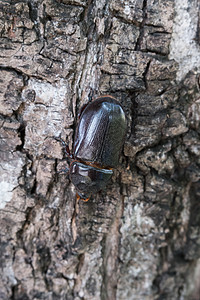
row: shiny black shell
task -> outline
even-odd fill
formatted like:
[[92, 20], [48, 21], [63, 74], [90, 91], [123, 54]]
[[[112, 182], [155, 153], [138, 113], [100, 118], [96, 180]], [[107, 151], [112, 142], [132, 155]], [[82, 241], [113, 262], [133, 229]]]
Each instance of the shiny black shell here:
[[74, 148], [73, 150], [74, 158], [83, 162], [91, 162], [97, 164], [102, 167], [107, 168], [112, 168], [117, 166], [119, 161], [119, 156], [121, 151], [125, 136], [127, 124], [125, 114], [121, 106], [117, 100], [110, 96], [104, 96], [98, 98], [87, 105], [83, 110], [80, 116], [79, 124], [78, 125], [75, 136]]

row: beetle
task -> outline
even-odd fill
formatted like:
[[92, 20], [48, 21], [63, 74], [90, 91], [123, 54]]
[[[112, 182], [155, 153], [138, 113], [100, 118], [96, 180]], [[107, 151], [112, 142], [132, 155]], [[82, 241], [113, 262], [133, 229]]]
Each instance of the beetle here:
[[96, 193], [105, 188], [107, 184], [110, 180], [113, 174], [113, 168], [117, 167], [125, 136], [127, 127], [126, 117], [123, 109], [119, 102], [113, 97], [109, 95], [101, 96], [83, 106], [79, 114], [79, 121], [76, 129], [72, 155], [70, 154], [69, 147], [60, 139], [65, 147], [65, 151], [68, 157], [72, 159], [69, 169], [69, 178], [76, 188], [77, 194], [77, 198], [86, 201], [90, 198], [91, 194]]

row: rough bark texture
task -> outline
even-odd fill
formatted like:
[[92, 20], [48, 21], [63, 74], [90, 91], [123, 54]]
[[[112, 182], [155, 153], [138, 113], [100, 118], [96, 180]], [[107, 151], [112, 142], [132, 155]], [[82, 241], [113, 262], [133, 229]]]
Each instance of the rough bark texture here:
[[[199, 76], [200, 64], [198, 2], [186, 0], [129, 0], [125, 1], [113, 0], [48, 0], [16, 1], [5, 0], [0, 2], [0, 78], [0, 216], [1, 237], [0, 250], [0, 300], [57, 299], [91, 299], [96, 300], [121, 299], [183, 299], [200, 300], [200, 111]], [[66, 166], [61, 147], [52, 137], [61, 135], [72, 148], [78, 110], [91, 97], [104, 94], [111, 94], [121, 102], [126, 112], [129, 126], [119, 168], [115, 171], [112, 181], [105, 191], [93, 196], [87, 203], [76, 201], [75, 190], [66, 175], [58, 174], [59, 170]]]

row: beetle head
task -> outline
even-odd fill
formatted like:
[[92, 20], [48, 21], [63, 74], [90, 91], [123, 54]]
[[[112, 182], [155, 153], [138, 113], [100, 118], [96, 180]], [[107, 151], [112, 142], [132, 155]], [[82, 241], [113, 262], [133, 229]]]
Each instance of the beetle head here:
[[81, 199], [85, 199], [90, 198], [91, 194], [96, 193], [105, 188], [105, 187], [111, 178], [113, 173], [113, 171], [112, 170], [96, 168], [76, 161], [75, 161], [70, 165], [69, 175], [72, 182], [76, 188], [77, 192]]

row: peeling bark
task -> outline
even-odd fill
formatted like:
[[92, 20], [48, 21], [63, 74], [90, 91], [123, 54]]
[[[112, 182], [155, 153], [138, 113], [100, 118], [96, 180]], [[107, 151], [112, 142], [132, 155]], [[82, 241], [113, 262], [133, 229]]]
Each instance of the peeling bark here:
[[[143, 1], [134, 0], [122, 1], [51, 0], [17, 1], [0, 1], [0, 92], [0, 224], [1, 228], [0, 257], [0, 300], [57, 299], [97, 299], [181, 299], [196, 300], [200, 298], [200, 244], [199, 231], [200, 209], [200, 100], [199, 19], [198, 2], [185, 0]], [[128, 122], [128, 131], [119, 167], [114, 172], [112, 181], [104, 191], [92, 196], [88, 202], [77, 202], [75, 189], [66, 175], [58, 172], [68, 166], [61, 147], [54, 137], [62, 137], [72, 149], [79, 108], [91, 98], [108, 93], [117, 98], [124, 107]]]

